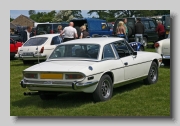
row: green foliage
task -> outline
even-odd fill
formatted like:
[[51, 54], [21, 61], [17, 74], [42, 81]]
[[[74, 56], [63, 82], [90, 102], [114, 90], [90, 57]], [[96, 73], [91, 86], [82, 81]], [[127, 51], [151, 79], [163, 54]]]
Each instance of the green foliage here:
[[52, 11], [47, 13], [45, 12], [40, 12], [30, 15], [30, 18], [37, 22], [52, 22], [52, 20], [54, 17], [56, 13], [55, 9], [54, 11], [53, 9]]
[[10, 22], [14, 20], [14, 18], [10, 18]]
[[64, 22], [62, 21], [67, 22], [68, 22], [74, 18], [83, 18], [83, 16], [81, 14], [81, 10], [60, 10], [55, 16], [53, 19], [53, 22]]

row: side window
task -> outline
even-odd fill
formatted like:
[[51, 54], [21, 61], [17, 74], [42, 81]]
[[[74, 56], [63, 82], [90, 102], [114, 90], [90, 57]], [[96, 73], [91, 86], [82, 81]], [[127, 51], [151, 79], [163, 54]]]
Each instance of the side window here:
[[53, 45], [60, 44], [62, 40], [62, 38], [58, 36], [56, 36], [52, 38], [51, 45]]
[[116, 50], [120, 58], [132, 55], [132, 50], [128, 44], [127, 46], [127, 43], [123, 40], [119, 41], [113, 43]]
[[108, 25], [105, 23], [101, 23], [101, 26], [103, 30], [108, 29]]
[[149, 22], [151, 29], [154, 29], [155, 27], [155, 25], [153, 21], [149, 21]]
[[150, 29], [149, 22], [148, 21], [145, 21], [143, 22], [145, 29]]
[[103, 51], [103, 55], [102, 59], [115, 58], [114, 52], [113, 51], [110, 45], [110, 44], [106, 45], [105, 44]]

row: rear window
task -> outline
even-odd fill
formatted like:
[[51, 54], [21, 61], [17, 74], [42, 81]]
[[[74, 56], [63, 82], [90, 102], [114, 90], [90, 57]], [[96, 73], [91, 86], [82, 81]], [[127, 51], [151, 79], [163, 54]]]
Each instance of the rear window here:
[[39, 46], [45, 43], [48, 38], [46, 37], [37, 37], [35, 38], [31, 38], [22, 46]]

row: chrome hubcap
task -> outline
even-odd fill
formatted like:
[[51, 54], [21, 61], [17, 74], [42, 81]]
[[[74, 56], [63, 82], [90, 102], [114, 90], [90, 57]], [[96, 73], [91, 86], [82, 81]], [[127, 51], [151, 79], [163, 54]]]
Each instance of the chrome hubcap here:
[[110, 84], [108, 80], [104, 80], [102, 83], [101, 89], [102, 93], [102, 95], [104, 98], [108, 98], [110, 94]]
[[156, 67], [152, 67], [150, 71], [150, 77], [152, 81], [155, 81], [157, 77], [157, 72], [155, 68]]

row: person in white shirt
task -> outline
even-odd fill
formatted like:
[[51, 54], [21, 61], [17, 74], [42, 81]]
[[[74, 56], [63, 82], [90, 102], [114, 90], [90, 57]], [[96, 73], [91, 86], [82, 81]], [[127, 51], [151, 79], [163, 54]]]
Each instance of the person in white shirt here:
[[78, 37], [77, 32], [77, 31], [74, 27], [73, 28], [74, 24], [75, 23], [71, 22], [70, 21], [69, 26], [65, 27], [61, 33], [60, 34], [61, 37], [64, 33], [64, 37], [63, 42], [67, 42], [68, 41], [73, 40]]

